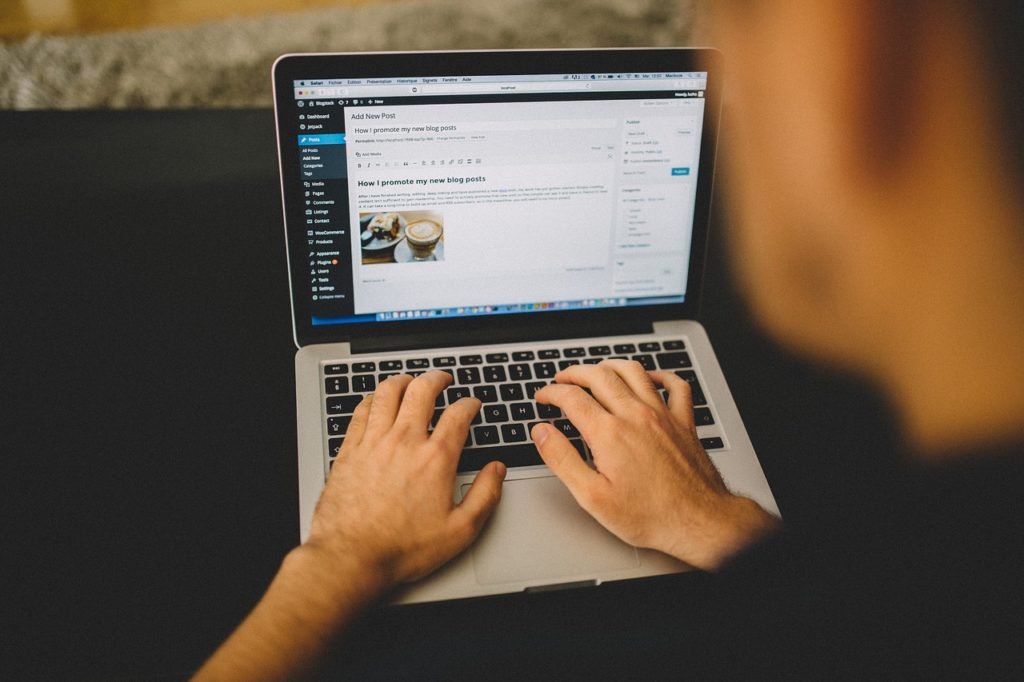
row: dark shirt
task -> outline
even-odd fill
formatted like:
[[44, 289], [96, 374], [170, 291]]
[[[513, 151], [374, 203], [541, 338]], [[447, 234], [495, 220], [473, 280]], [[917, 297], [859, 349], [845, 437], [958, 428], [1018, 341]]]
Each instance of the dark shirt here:
[[687, 663], [665, 667], [673, 650], [700, 672], [715, 677], [905, 679], [1024, 679], [1024, 515], [1020, 499], [1024, 488], [1024, 446], [1011, 446], [930, 462], [907, 460], [871, 499], [809, 529], [791, 528], [739, 556], [708, 585], [712, 598], [701, 604], [703, 626], [686, 619], [691, 626], [679, 645], [655, 636], [646, 656], [629, 653], [622, 657], [625, 669], [647, 668], [652, 677], [673, 677], [687, 670]]

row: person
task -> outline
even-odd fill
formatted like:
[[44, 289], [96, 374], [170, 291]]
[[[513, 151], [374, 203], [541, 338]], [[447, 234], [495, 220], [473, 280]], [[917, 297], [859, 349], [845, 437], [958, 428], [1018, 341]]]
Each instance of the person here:
[[[717, 673], [804, 676], [1021, 678], [1023, 526], [1019, 503], [1024, 477], [1024, 209], [1021, 204], [1024, 152], [1021, 105], [1024, 5], [1013, 2], [937, 0], [717, 0], [709, 9], [728, 69], [727, 130], [722, 139], [732, 195], [734, 264], [757, 320], [786, 345], [818, 360], [857, 371], [880, 385], [895, 408], [907, 444], [899, 474], [831, 533], [807, 537], [783, 528], [754, 503], [728, 492], [695, 436], [686, 383], [621, 360], [565, 369], [536, 398], [561, 407], [593, 449], [595, 468], [587, 467], [560, 433], [540, 424], [532, 432], [541, 456], [586, 510], [627, 543], [659, 549], [716, 575], [723, 607], [706, 612], [706, 627], [625, 647], [593, 647], [594, 670], [624, 672], [649, 663], [654, 676], [679, 674], [688, 667], [654, 668], [650, 660], [676, 652], [690, 665], [706, 657]], [[446, 374], [392, 377], [361, 405], [320, 502], [308, 541], [289, 554], [262, 601], [198, 673], [197, 678], [284, 679], [308, 673], [360, 611], [398, 584], [424, 576], [469, 545], [500, 499], [504, 468], [495, 462], [482, 469], [461, 505], [450, 502], [457, 453], [479, 403], [467, 398], [448, 408], [431, 436], [425, 427]], [[666, 406], [654, 394], [659, 383], [669, 391]]]

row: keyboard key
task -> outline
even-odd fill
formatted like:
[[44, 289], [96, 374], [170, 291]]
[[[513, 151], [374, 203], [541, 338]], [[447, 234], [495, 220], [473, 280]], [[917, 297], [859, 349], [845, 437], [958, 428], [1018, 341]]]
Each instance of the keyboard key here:
[[506, 402], [510, 402], [524, 399], [523, 389], [521, 384], [502, 384], [499, 388], [499, 394], [502, 400]]
[[471, 365], [479, 365], [483, 363], [483, 357], [478, 354], [459, 356], [459, 364], [464, 366]]
[[358, 395], [348, 395], [346, 396], [327, 397], [326, 402], [326, 413], [332, 415], [349, 415], [353, 413], [356, 407], [362, 400], [364, 396]]
[[356, 373], [376, 372], [376, 366], [374, 362], [359, 362], [357, 363], [353, 363], [352, 368], [352, 372]]
[[485, 421], [490, 424], [495, 423], [505, 422], [509, 421], [509, 416], [507, 408], [504, 404], [492, 404], [483, 406], [482, 410]]
[[517, 351], [512, 353], [512, 357], [513, 361], [518, 362], [531, 361], [535, 359], [534, 352], [532, 351]]
[[481, 383], [481, 377], [479, 367], [459, 367], [457, 370], [457, 381], [461, 384], [476, 384]]
[[445, 392], [441, 391], [437, 396], [435, 400], [435, 407], [439, 408], [444, 407], [446, 403], [445, 400]]
[[559, 419], [554, 422], [554, 426], [562, 432], [565, 436], [570, 438], [579, 437], [580, 433], [572, 423], [565, 419]]
[[562, 356], [558, 349], [546, 349], [538, 351], [538, 359], [556, 359]]
[[456, 360], [454, 356], [444, 356], [440, 357], [435, 357], [433, 360], [433, 366], [437, 368], [450, 367], [454, 367], [456, 363]]
[[647, 354], [641, 354], [639, 355], [634, 355], [631, 359], [640, 363], [645, 370], [652, 371], [657, 369], [653, 355]]
[[525, 385], [526, 391], [526, 397], [531, 400], [534, 399], [534, 394], [539, 390], [549, 384], [542, 382], [530, 382]]
[[330, 436], [342, 436], [347, 433], [347, 429], [351, 420], [351, 415], [345, 416], [329, 417], [327, 431]]
[[482, 415], [479, 410], [474, 416], [473, 420], [471, 422], [472, 425], [479, 425], [483, 423]]
[[327, 375], [348, 374], [349, 370], [349, 365], [342, 363], [337, 364], [333, 364], [325, 365], [324, 370], [324, 374]]
[[349, 391], [349, 381], [347, 376], [336, 376], [334, 377], [328, 377], [325, 381], [325, 391], [327, 395], [338, 394], [347, 394]]
[[[492, 461], [501, 461], [508, 467], [517, 467], [539, 465], [543, 464], [535, 446], [529, 442], [515, 444], [466, 450], [462, 454], [458, 466], [458, 472], [463, 472], [480, 470], [488, 463]], [[474, 438], [480, 443], [478, 433], [479, 429], [489, 427], [478, 427], [474, 432]], [[497, 429], [495, 429], [495, 437], [497, 437]]]
[[484, 445], [495, 444], [499, 442], [499, 434], [498, 427], [494, 426], [479, 426], [472, 429], [475, 442], [479, 445]]
[[639, 350], [644, 353], [658, 352], [662, 350], [661, 346], [659, 342], [645, 342], [639, 344]]
[[380, 371], [398, 371], [402, 370], [403, 364], [401, 360], [383, 360], [385, 361], [380, 361], [379, 366]]
[[582, 459], [586, 460], [586, 456], [584, 448], [584, 444], [582, 440], [578, 439], [570, 439], [570, 443], [579, 453]]
[[724, 444], [721, 438], [718, 437], [700, 438], [701, 445], [705, 450], [724, 449]]
[[501, 425], [501, 433], [503, 441], [507, 443], [513, 443], [526, 441], [528, 436], [525, 424], [515, 423]]
[[664, 342], [663, 346], [665, 351], [681, 350], [685, 350], [685, 343], [681, 340], [671, 340]]
[[604, 356], [611, 355], [611, 348], [606, 345], [600, 345], [598, 346], [593, 346], [588, 348], [588, 351], [591, 356]]
[[398, 376], [399, 373], [391, 372], [389, 373], [382, 373], [378, 375], [378, 382], [382, 382], [389, 378], [394, 376]]
[[521, 381], [529, 380], [533, 378], [529, 365], [525, 364], [514, 364], [509, 366], [509, 375], [512, 380]]
[[471, 393], [469, 387], [451, 387], [446, 390], [449, 404], [453, 404], [458, 400], [465, 397], [470, 397]]
[[424, 358], [417, 358], [413, 359], [408, 359], [405, 364], [407, 369], [416, 370], [424, 370], [429, 368], [430, 364], [428, 359]]
[[554, 377], [557, 372], [557, 370], [554, 362], [538, 362], [533, 364], [534, 374], [537, 379], [548, 379]]
[[356, 392], [372, 392], [376, 387], [376, 377], [373, 375], [366, 374], [368, 375], [356, 375], [352, 377], [352, 390]]
[[582, 364], [586, 364], [591, 365], [600, 363], [602, 359], [600, 358], [586, 358], [582, 360]]
[[564, 357], [568, 358], [581, 357], [585, 356], [586, 352], [584, 348], [580, 347], [575, 347], [571, 348], [564, 349]]
[[537, 406], [538, 415], [543, 419], [556, 419], [561, 417], [562, 415], [561, 409], [554, 405], [551, 405], [538, 403]]
[[490, 385], [482, 385], [473, 387], [473, 395], [483, 403], [492, 403], [498, 401], [498, 396], [496, 388]]
[[656, 354], [657, 363], [661, 369], [668, 369], [687, 368], [692, 366], [689, 356], [686, 352], [669, 352]]
[[693, 405], [698, 406], [706, 405], [706, 397], [699, 383], [695, 372], [691, 370], [676, 371], [675, 374], [689, 383], [691, 390]]
[[512, 419], [516, 421], [528, 421], [536, 419], [535, 411], [532, 403], [528, 402], [521, 402], [510, 405], [510, 411]]
[[580, 364], [580, 359], [571, 359], [567, 360], [559, 360], [558, 365], [559, 370], [563, 370], [573, 365]]
[[498, 383], [507, 381], [507, 376], [504, 366], [499, 365], [485, 366], [483, 372], [484, 380], [489, 383]]
[[328, 443], [328, 455], [332, 458], [336, 458], [338, 454], [343, 443], [343, 438], [329, 438]]
[[430, 428], [436, 427], [443, 413], [443, 409], [434, 409], [432, 417], [430, 421]]
[[486, 362], [491, 363], [505, 363], [509, 361], [509, 357], [508, 353], [490, 353], [485, 356]]
[[704, 426], [711, 425], [715, 423], [713, 416], [709, 408], [705, 407], [699, 407], [694, 409], [694, 418], [696, 426]]
[[632, 354], [637, 352], [636, 345], [629, 343], [631, 344], [618, 344], [614, 345], [613, 349], [615, 353], [620, 354]]

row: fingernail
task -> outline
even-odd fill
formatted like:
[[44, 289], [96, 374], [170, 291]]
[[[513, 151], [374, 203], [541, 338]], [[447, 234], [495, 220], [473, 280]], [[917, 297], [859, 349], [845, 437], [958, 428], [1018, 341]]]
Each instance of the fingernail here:
[[505, 464], [499, 461], [496, 464], [497, 473], [500, 478], [504, 479], [507, 472], [507, 468]]
[[539, 424], [534, 427], [533, 434], [533, 438], [536, 445], [540, 446], [546, 441], [550, 434], [548, 425], [544, 424]]

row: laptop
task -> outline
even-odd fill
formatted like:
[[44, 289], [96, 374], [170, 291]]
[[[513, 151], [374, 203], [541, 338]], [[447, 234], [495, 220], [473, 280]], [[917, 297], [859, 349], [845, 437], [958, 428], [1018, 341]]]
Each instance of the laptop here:
[[295, 345], [300, 533], [306, 540], [314, 508], [357, 403], [389, 375], [443, 369], [454, 377], [435, 405], [434, 423], [447, 405], [468, 394], [483, 401], [460, 458], [452, 496], [459, 501], [480, 467], [497, 458], [509, 466], [501, 503], [473, 547], [441, 570], [397, 594], [395, 602], [417, 602], [591, 585], [687, 570], [686, 566], [664, 554], [624, 544], [589, 517], [542, 462], [529, 436], [534, 421], [549, 420], [591, 461], [587, 443], [558, 409], [536, 403], [532, 395], [565, 366], [619, 357], [678, 373], [693, 389], [698, 436], [729, 487], [778, 515], [778, 510], [704, 329], [695, 320], [701, 293], [722, 85], [718, 54], [709, 49], [604, 49], [590, 50], [320, 54], [285, 54], [273, 66], [274, 100]]

